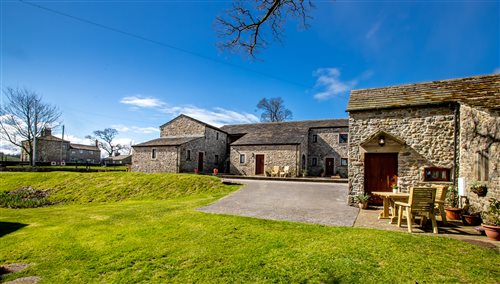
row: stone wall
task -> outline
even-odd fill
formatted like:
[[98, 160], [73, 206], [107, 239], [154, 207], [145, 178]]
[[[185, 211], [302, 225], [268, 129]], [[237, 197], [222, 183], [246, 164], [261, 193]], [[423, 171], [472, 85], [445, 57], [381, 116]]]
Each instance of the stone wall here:
[[[364, 152], [398, 152], [398, 185], [402, 191], [408, 191], [410, 186], [423, 183], [423, 167], [442, 167], [451, 169], [453, 165], [454, 150], [453, 146], [454, 138], [454, 110], [447, 106], [430, 106], [383, 110], [357, 111], [350, 112], [349, 127], [349, 187], [350, 195], [355, 195], [364, 192]], [[404, 141], [404, 145], [387, 145], [383, 147], [372, 146], [367, 150], [359, 145], [379, 131], [384, 131]]]
[[[168, 172], [173, 173], [178, 172], [178, 158], [177, 160], [178, 147], [174, 146], [160, 146], [156, 147], [138, 147], [134, 148], [134, 154], [132, 158], [132, 172]], [[156, 149], [156, 159], [152, 159], [151, 156], [152, 149]]]
[[[224, 162], [226, 158], [226, 144], [227, 138], [225, 133], [208, 127], [206, 129], [205, 137], [188, 142], [180, 147], [180, 158], [181, 172], [194, 172], [194, 170], [198, 168], [198, 164], [199, 152], [203, 152], [203, 172], [208, 173], [212, 173], [214, 168], [218, 168], [221, 173], [224, 169]], [[189, 160], [187, 158], [187, 151], [191, 150], [191, 156]], [[218, 161], [214, 160], [216, 155], [218, 155]]]
[[[493, 197], [500, 199], [500, 118], [498, 113], [482, 111], [465, 105], [461, 105], [460, 110], [460, 165], [459, 176], [465, 179], [467, 195], [471, 204], [478, 209], [485, 210], [489, 203], [488, 198]], [[488, 187], [488, 191], [486, 197], [478, 197], [475, 193], [471, 192], [469, 186], [472, 181], [479, 181]], [[484, 175], [479, 175], [479, 157], [480, 153], [488, 157], [488, 179], [483, 181]]]
[[164, 137], [171, 136], [175, 137], [182, 136], [200, 136], [205, 135], [205, 130], [206, 126], [201, 123], [191, 119], [185, 116], [180, 116], [160, 127], [160, 137]]
[[100, 163], [100, 151], [96, 151], [79, 149], [70, 149], [68, 152], [68, 162], [82, 163], [86, 163], [88, 160], [90, 164], [91, 163], [96, 164]]
[[[339, 143], [339, 134], [342, 133], [348, 134], [349, 131], [347, 127], [345, 128], [326, 128], [312, 129], [309, 131], [308, 144], [308, 168], [309, 166], [308, 174], [314, 176], [322, 176], [325, 172], [325, 164], [326, 158], [334, 158], [334, 174], [339, 173], [342, 177], [347, 177], [347, 167], [340, 165], [341, 158], [348, 158], [348, 143]], [[317, 165], [312, 167], [312, 159], [317, 158]], [[313, 135], [317, 135], [317, 142], [313, 142]]]
[[[300, 145], [259, 145], [255, 146], [231, 146], [230, 155], [230, 170], [231, 174], [254, 176], [255, 174], [255, 155], [260, 154], [264, 154], [264, 171], [270, 174], [273, 166], [280, 166], [282, 171], [284, 166], [289, 166], [290, 170], [291, 176], [297, 176], [299, 165]], [[245, 154], [246, 158], [246, 162], [240, 165], [240, 154]]]

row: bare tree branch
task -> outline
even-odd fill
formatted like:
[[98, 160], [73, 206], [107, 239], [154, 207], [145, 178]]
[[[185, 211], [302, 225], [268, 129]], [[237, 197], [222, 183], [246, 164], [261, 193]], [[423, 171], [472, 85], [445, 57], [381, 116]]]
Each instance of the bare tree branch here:
[[264, 98], [257, 103], [257, 108], [264, 110], [261, 116], [261, 122], [279, 122], [291, 119], [293, 118], [292, 112], [285, 107], [283, 99], [281, 97], [268, 99]]
[[51, 128], [55, 126], [61, 114], [56, 107], [42, 102], [42, 97], [33, 91], [26, 89], [12, 88], [8, 87], [3, 90], [7, 102], [0, 106], [0, 138], [6, 140], [12, 144], [21, 148], [29, 155], [30, 162], [33, 162], [33, 138], [40, 135], [43, 128]]
[[86, 138], [92, 140], [98, 140], [98, 147], [106, 152], [110, 158], [114, 153], [115, 153], [126, 147], [123, 145], [113, 143], [114, 138], [118, 135], [118, 131], [115, 129], [111, 128], [107, 128], [103, 130], [97, 130], [93, 132], [93, 136], [91, 135], [87, 135]]
[[259, 50], [266, 48], [268, 33], [272, 36], [275, 41], [282, 42], [283, 34], [283, 28], [287, 18], [290, 17], [298, 19], [302, 27], [307, 28], [308, 26], [306, 20], [311, 17], [307, 15], [313, 6], [310, 0], [266, 0], [262, 1], [254, 0], [249, 1], [235, 1], [230, 9], [226, 13], [225, 17], [219, 16], [216, 20], [216, 25], [217, 32], [222, 41], [219, 43], [219, 47], [224, 50], [229, 50], [238, 53], [246, 54], [254, 59]]

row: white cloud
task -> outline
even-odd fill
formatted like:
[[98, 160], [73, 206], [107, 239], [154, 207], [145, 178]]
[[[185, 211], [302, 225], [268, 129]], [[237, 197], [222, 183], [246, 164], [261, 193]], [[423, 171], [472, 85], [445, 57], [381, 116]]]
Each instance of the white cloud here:
[[[182, 114], [189, 116], [215, 126], [221, 126], [226, 124], [247, 123], [254, 123], [260, 120], [253, 114], [245, 113], [241, 113], [223, 108], [219, 107], [216, 107], [210, 110], [191, 105], [171, 106], [160, 100], [155, 98], [123, 97], [120, 102], [124, 104], [129, 104], [137, 107], [150, 108], [154, 108], [161, 112], [176, 116]], [[160, 131], [156, 128], [152, 127], [129, 127], [122, 125], [115, 125], [114, 128], [121, 132], [135, 131], [134, 132], [147, 134]]]
[[493, 73], [496, 74], [500, 74], [500, 67], [498, 67], [494, 69]]
[[[78, 137], [70, 134], [66, 134], [65, 132], [64, 139], [65, 140], [75, 144], [91, 145], [93, 144], [89, 139], [83, 138]], [[62, 138], [62, 134], [60, 133], [55, 134], [53, 133], [52, 135], [59, 138]]]
[[142, 134], [148, 134], [161, 132], [160, 131], [158, 127], [146, 127], [130, 126], [130, 127], [123, 125], [120, 124], [116, 125], [112, 125], [113, 128], [117, 130], [120, 133], [132, 132]]
[[21, 153], [21, 148], [10, 143], [11, 142], [4, 141], [2, 138], [2, 140], [0, 143], [0, 152], [1, 152], [8, 155], [16, 155]]
[[165, 104], [161, 101], [155, 98], [149, 97], [133, 96], [130, 96], [122, 98], [120, 102], [124, 104], [131, 105], [136, 107], [151, 108], [160, 107], [164, 105]]
[[381, 26], [382, 22], [381, 19], [373, 24], [365, 35], [366, 39], [371, 39], [379, 30]]
[[339, 69], [335, 68], [319, 68], [312, 74], [318, 78], [316, 82], [315, 87], [321, 90], [314, 95], [314, 98], [318, 100], [326, 100], [339, 95], [349, 92], [353, 87], [357, 85], [358, 81], [357, 80], [345, 81], [340, 80], [341, 73]]

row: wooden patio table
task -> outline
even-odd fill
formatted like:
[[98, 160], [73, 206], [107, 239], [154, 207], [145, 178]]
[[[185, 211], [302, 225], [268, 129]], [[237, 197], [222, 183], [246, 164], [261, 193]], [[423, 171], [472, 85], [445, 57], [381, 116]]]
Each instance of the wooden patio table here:
[[[407, 201], [409, 197], [409, 193], [396, 193], [390, 192], [372, 192], [372, 194], [381, 197], [383, 200], [383, 210], [380, 214], [378, 218], [381, 219], [390, 219], [390, 224], [396, 224], [397, 220], [397, 209], [395, 205], [396, 200], [397, 201]], [[391, 208], [391, 211], [392, 215], [389, 214], [389, 208]]]

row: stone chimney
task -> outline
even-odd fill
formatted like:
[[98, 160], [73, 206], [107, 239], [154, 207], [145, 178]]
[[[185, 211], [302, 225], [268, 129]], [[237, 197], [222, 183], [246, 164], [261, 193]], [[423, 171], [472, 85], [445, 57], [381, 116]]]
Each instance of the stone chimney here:
[[121, 154], [118, 152], [113, 153], [116, 155], [114, 156], [119, 156]]
[[43, 137], [50, 136], [52, 135], [51, 129], [49, 128], [44, 128], [41, 133], [42, 138]]
[[95, 142], [95, 146], [98, 147], [99, 146], [98, 141], [96, 138]]

